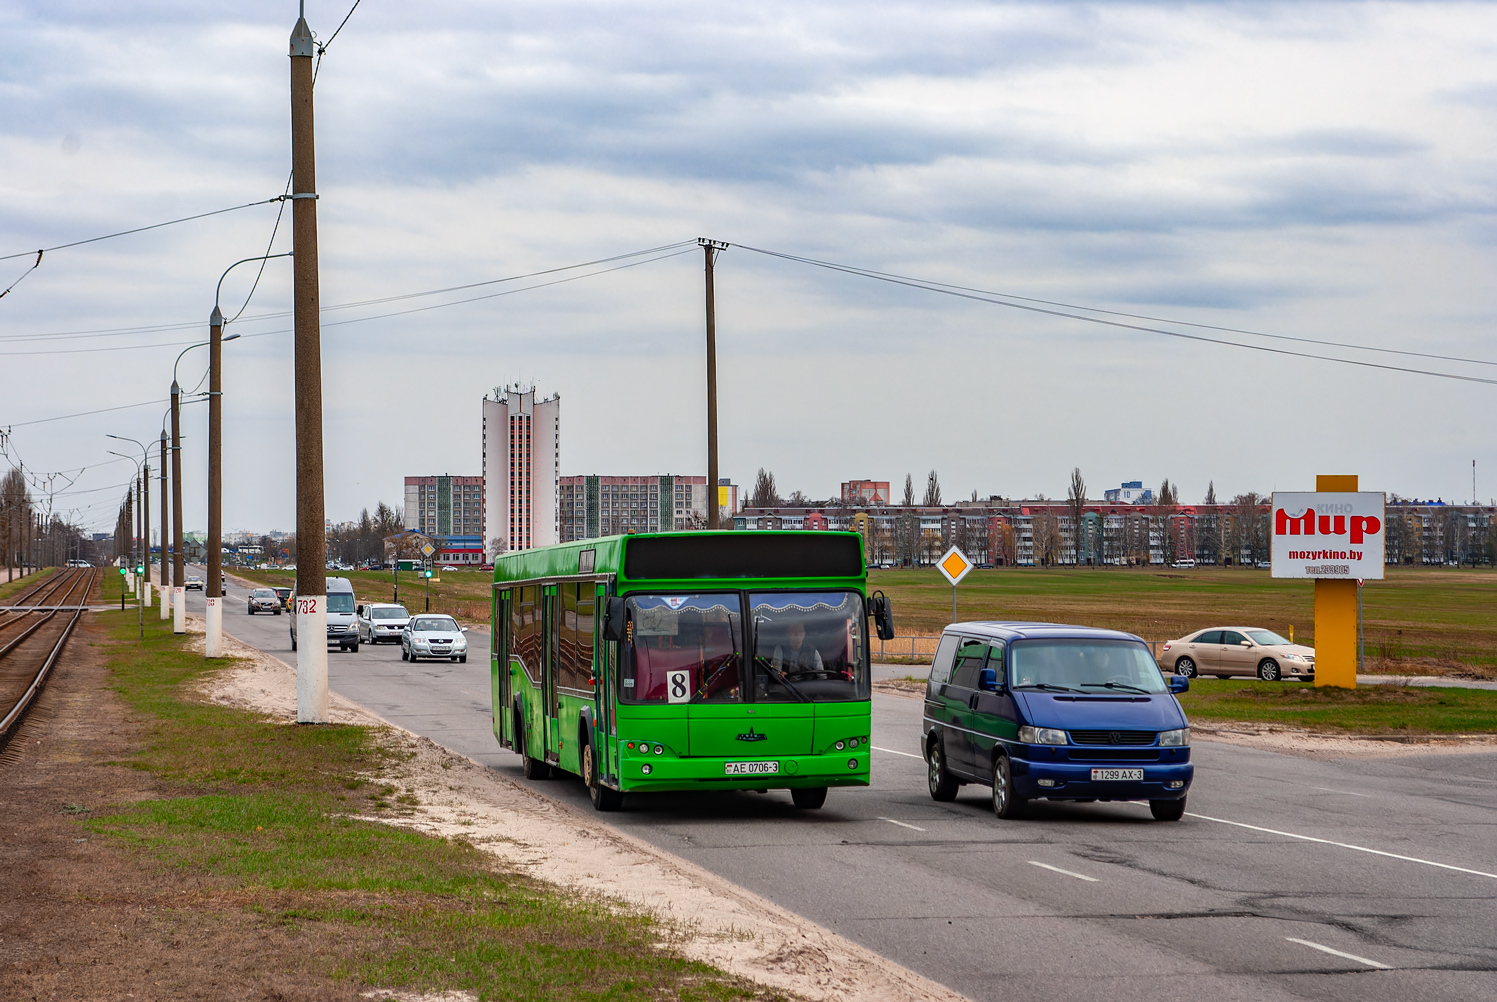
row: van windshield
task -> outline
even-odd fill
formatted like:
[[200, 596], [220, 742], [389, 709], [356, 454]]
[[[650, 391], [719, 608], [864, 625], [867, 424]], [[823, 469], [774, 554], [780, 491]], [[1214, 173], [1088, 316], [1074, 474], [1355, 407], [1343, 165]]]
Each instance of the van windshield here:
[[327, 595], [327, 611], [332, 614], [352, 614], [355, 610], [355, 598], [352, 592], [337, 592]]
[[1078, 640], [1018, 640], [1010, 645], [1010, 687], [1017, 689], [1027, 688], [1087, 692], [1108, 691], [1158, 693], [1167, 692], [1167, 685], [1155, 661], [1143, 644], [1134, 641]]

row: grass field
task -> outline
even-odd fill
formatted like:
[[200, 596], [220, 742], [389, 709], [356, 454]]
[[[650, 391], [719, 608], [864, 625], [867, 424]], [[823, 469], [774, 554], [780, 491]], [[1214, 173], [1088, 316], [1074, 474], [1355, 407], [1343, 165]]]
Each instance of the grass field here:
[[1246, 721], [1281, 724], [1317, 730], [1358, 734], [1415, 735], [1465, 733], [1492, 733], [1497, 730], [1497, 691], [1479, 689], [1385, 686], [1364, 686], [1354, 690], [1289, 683], [1267, 683], [1254, 680], [1193, 680], [1190, 691], [1177, 697], [1191, 720]]
[[546, 885], [504, 871], [470, 844], [361, 820], [361, 816], [399, 814], [409, 801], [375, 780], [388, 755], [370, 728], [340, 725], [289, 727], [248, 712], [202, 703], [188, 695], [204, 672], [221, 667], [186, 649], [167, 624], [148, 619], [142, 644], [133, 616], [110, 611], [112, 684], [139, 720], [140, 741], [125, 763], [157, 777], [157, 797], [95, 811], [79, 805], [79, 826], [139, 853], [144, 861], [188, 879], [193, 890], [165, 907], [213, 914], [242, 911], [264, 925], [316, 932], [318, 947], [312, 962], [329, 978], [424, 992], [469, 990], [483, 998], [616, 1000], [631, 1002], [781, 998], [661, 947], [669, 934], [651, 917], [567, 896]]
[[[993, 619], [1051, 621], [1126, 630], [1150, 640], [1169, 640], [1212, 625], [1239, 624], [1265, 627], [1314, 645], [1313, 582], [1273, 580], [1267, 570], [1227, 568], [1165, 569], [1084, 568], [1080, 569], [1002, 568], [972, 571], [957, 589], [957, 615], [960, 620]], [[1466, 669], [1482, 675], [1497, 671], [1497, 571], [1444, 568], [1389, 568], [1386, 580], [1368, 583], [1363, 591], [1366, 670], [1409, 673]], [[870, 572], [869, 587], [881, 589], [892, 599], [898, 634], [934, 634], [951, 621], [952, 589], [935, 569], [895, 569]]]

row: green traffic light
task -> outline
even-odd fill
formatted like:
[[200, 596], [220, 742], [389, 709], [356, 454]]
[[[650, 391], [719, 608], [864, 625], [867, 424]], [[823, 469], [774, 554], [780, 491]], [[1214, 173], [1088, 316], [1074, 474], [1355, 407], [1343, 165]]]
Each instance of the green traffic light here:
[[127, 569], [123, 567], [119, 567], [119, 574], [124, 577], [127, 573]]
[[427, 569], [424, 573], [426, 578], [432, 578], [432, 571]]

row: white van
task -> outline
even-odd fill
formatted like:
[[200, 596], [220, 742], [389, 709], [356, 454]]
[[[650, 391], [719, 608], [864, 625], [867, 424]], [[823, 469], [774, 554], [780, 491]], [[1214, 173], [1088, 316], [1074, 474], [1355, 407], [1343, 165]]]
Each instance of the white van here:
[[[357, 626], [356, 602], [353, 587], [349, 579], [340, 577], [327, 577], [325, 586], [327, 590], [327, 629], [326, 640], [329, 651], [335, 649], [357, 653], [359, 649], [359, 634]], [[297, 617], [294, 613], [296, 597], [294, 592], [289, 603], [292, 611], [289, 627], [292, 651], [297, 650]]]

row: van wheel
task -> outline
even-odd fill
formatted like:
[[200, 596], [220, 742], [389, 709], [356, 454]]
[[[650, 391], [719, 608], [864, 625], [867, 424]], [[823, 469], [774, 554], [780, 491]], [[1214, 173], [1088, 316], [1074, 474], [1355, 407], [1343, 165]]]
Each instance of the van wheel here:
[[582, 763], [583, 779], [589, 790], [589, 794], [595, 809], [604, 812], [618, 811], [622, 805], [623, 795], [618, 791], [602, 785], [598, 770], [595, 752], [591, 741], [585, 741], [582, 745]]
[[293, 652], [297, 651], [297, 643], [296, 639], [294, 635], [292, 635], [291, 640], [291, 649]]
[[1023, 815], [1027, 802], [1024, 798], [1016, 796], [1013, 791], [1011, 763], [1007, 755], [1000, 754], [995, 760], [992, 790], [992, 802], [994, 813], [998, 818], [1008, 820], [1019, 818]]
[[959, 786], [958, 782], [947, 770], [941, 743], [938, 738], [931, 746], [927, 756], [928, 764], [928, 787], [931, 797], [938, 802], [948, 802], [954, 800]]
[[1185, 812], [1186, 800], [1185, 796], [1175, 800], [1153, 800], [1149, 802], [1152, 816], [1158, 821], [1179, 821]]
[[1188, 657], [1182, 657], [1177, 660], [1174, 670], [1175, 674], [1190, 678], [1197, 677], [1198, 670], [1194, 661]]
[[461, 663], [466, 663], [467, 659], [466, 655], [461, 655], [457, 660]]
[[820, 809], [824, 804], [828, 793], [827, 787], [816, 787], [812, 788], [793, 788], [790, 792], [795, 808], [806, 810]]
[[1258, 666], [1257, 672], [1259, 678], [1265, 681], [1276, 681], [1280, 679], [1280, 669], [1278, 663], [1270, 659], [1264, 659]]

